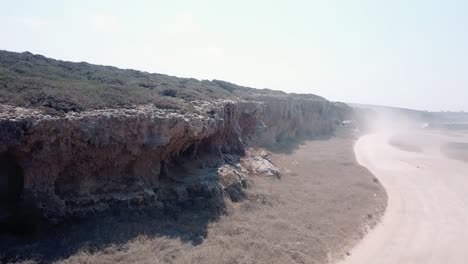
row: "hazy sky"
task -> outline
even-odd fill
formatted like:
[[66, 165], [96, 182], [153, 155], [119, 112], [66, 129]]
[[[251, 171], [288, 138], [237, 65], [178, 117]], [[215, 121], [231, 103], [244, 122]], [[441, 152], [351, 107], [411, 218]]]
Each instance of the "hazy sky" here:
[[361, 1], [345, 0], [263, 1], [259, 0], [143, 1], [45, 1], [0, 0], [0, 49], [15, 51], [28, 51], [63, 60], [82, 61], [201, 79], [221, 79], [252, 87], [279, 89], [290, 92], [314, 93], [332, 100], [389, 105], [431, 110], [468, 110], [468, 1], [444, 0], [375, 0]]

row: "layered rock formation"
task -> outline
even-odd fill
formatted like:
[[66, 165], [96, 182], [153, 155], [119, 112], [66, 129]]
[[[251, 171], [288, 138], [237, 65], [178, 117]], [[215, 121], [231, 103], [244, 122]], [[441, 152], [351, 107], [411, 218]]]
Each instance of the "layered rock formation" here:
[[246, 147], [270, 147], [286, 139], [327, 134], [351, 111], [345, 104], [332, 103], [316, 95], [298, 95], [265, 89], [261, 90], [240, 86], [222, 81], [201, 81], [82, 63], [63, 62], [28, 53], [0, 52], [0, 219], [3, 209], [12, 210], [20, 204], [37, 209], [40, 215], [50, 219], [90, 215], [111, 210], [153, 207], [173, 210], [193, 206], [204, 208], [209, 207], [222, 210], [225, 196], [234, 201], [242, 199], [248, 172], [278, 174], [263, 157], [240, 161]]
[[[243, 186], [242, 177], [234, 175], [235, 180], [220, 179], [223, 184], [218, 184], [219, 168], [226, 164], [236, 164], [246, 146], [270, 146], [281, 140], [306, 135], [317, 135], [330, 133], [337, 118], [335, 105], [325, 100], [316, 100], [281, 97], [262, 97], [257, 101], [242, 101], [192, 102], [198, 111], [191, 113], [181, 113], [175, 110], [159, 109], [152, 106], [141, 106], [130, 109], [113, 109], [95, 110], [79, 113], [71, 112], [63, 116], [48, 115], [43, 111], [3, 105], [0, 109], [0, 153], [10, 158], [22, 170], [13, 177], [21, 178], [10, 182], [9, 189], [20, 190], [17, 185], [25, 182], [22, 197], [37, 205], [44, 216], [53, 218], [76, 215], [86, 215], [116, 207], [164, 206], [173, 202], [193, 201], [191, 196], [199, 194], [211, 207], [210, 200], [218, 200], [226, 190], [233, 189], [231, 193]], [[234, 200], [238, 200], [241, 195], [233, 194]], [[11, 194], [13, 198], [18, 196], [16, 191]], [[231, 171], [226, 174], [237, 174]]]

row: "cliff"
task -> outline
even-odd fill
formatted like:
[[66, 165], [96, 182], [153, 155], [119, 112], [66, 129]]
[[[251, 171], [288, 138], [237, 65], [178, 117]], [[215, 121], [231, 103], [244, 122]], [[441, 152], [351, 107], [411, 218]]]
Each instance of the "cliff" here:
[[[86, 105], [89, 94], [79, 87], [67, 98], [68, 86], [73, 87], [81, 77], [71, 78], [63, 90], [52, 88], [60, 82], [69, 78], [58, 70], [63, 68], [71, 76], [87, 67], [100, 74], [99, 69], [106, 73], [110, 67], [56, 61], [37, 55], [0, 52], [1, 61], [9, 63], [0, 64], [0, 109], [0, 196], [4, 202], [0, 207], [9, 209], [20, 204], [38, 211], [41, 216], [50, 219], [69, 217], [80, 217], [113, 210], [154, 207], [166, 210], [178, 210], [188, 207], [223, 209], [225, 197], [235, 201], [242, 198], [249, 170], [244, 167], [246, 147], [271, 147], [287, 139], [330, 134], [349, 109], [345, 105], [333, 103], [314, 95], [291, 95], [279, 92], [242, 87], [222, 81], [203, 82], [191, 80], [187, 81], [197, 83], [196, 93], [183, 88], [165, 85], [162, 91], [156, 83], [138, 81], [140, 88], [148, 90], [147, 98], [135, 96], [140, 91], [130, 90], [124, 92], [131, 95], [125, 103], [121, 97], [104, 99], [108, 93], [129, 82], [126, 78], [127, 74], [148, 78], [156, 75], [113, 68], [111, 83], [116, 79], [124, 80], [115, 84], [101, 83], [95, 87], [95, 79], [88, 80], [84, 83], [96, 90], [94, 101], [105, 102], [97, 105]], [[218, 94], [215, 99], [207, 97], [215, 87]], [[170, 81], [179, 82], [178, 78], [163, 76]], [[45, 69], [48, 64], [50, 73], [49, 81]], [[18, 95], [10, 94], [16, 89]]]

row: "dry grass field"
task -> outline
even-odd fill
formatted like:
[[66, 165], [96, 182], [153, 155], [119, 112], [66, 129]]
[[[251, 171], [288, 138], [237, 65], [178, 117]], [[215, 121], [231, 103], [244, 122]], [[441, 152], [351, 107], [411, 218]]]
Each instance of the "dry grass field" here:
[[284, 173], [280, 179], [251, 176], [247, 199], [239, 203], [228, 204], [226, 215], [215, 216], [208, 212], [183, 212], [173, 216], [142, 214], [98, 219], [65, 227], [46, 238], [34, 239], [17, 251], [28, 262], [89, 263], [269, 263], [331, 263], [342, 257], [366, 232], [368, 228], [375, 225], [386, 206], [386, 194], [379, 182], [367, 170], [356, 163], [353, 151], [354, 138], [337, 136], [332, 138], [310, 141], [273, 153], [270, 158]]

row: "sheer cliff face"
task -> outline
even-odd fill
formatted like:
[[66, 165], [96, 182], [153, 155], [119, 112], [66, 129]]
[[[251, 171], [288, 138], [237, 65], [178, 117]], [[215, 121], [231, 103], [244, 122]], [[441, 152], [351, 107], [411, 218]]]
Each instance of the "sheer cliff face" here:
[[191, 103], [197, 110], [191, 113], [184, 113], [174, 110], [160, 109], [150, 106], [141, 106], [129, 109], [109, 109], [67, 114], [63, 116], [47, 115], [43, 111], [9, 106], [1, 106], [0, 121], [0, 155], [10, 158], [16, 169], [15, 174], [4, 172], [10, 180], [3, 184], [12, 192], [11, 199], [19, 195], [39, 209], [44, 216], [53, 218], [71, 215], [86, 215], [118, 206], [132, 207], [145, 206], [162, 206], [171, 199], [183, 200], [195, 192], [208, 199], [220, 198], [229, 186], [223, 186], [217, 170], [224, 164], [236, 162], [229, 159], [242, 155], [246, 146], [271, 146], [282, 140], [299, 136], [327, 134], [332, 132], [334, 123], [338, 117], [336, 105], [324, 100], [271, 96], [263, 96], [254, 101], [195, 101]]

